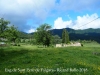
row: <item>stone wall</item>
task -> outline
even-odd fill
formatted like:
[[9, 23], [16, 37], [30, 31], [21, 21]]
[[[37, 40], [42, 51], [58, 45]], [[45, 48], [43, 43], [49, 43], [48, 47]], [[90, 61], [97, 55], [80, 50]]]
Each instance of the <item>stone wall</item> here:
[[66, 44], [56, 44], [56, 47], [63, 47], [74, 46], [81, 46], [81, 43], [77, 42], [76, 43]]

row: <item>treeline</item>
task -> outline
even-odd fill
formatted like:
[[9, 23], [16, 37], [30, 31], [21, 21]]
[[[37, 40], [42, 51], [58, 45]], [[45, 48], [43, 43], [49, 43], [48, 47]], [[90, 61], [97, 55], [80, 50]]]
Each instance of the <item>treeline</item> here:
[[[68, 31], [70, 39], [71, 40], [77, 41], [78, 40], [84, 40], [91, 41], [89, 40], [94, 41], [95, 41], [99, 43], [100, 43], [100, 28], [96, 29], [91, 29], [93, 28], [82, 30], [75, 30], [70, 28], [66, 28], [67, 32]], [[62, 33], [63, 29], [54, 29], [50, 31], [54, 34], [52, 35], [60, 35], [58, 36], [62, 37]]]
[[80, 30], [76, 30], [68, 28], [60, 29], [55, 29], [51, 30], [51, 26], [50, 25], [45, 23], [45, 24], [40, 25], [36, 30], [36, 32], [32, 33], [29, 34], [24, 32], [18, 31], [17, 27], [13, 26], [15, 25], [10, 25], [10, 22], [5, 20], [2, 17], [0, 20], [0, 41], [3, 41], [13, 43], [18, 43], [16, 44], [21, 43], [31, 44], [34, 45], [32, 44], [37, 45], [42, 45], [46, 47], [57, 44], [64, 43], [70, 43], [70, 41], [84, 40], [95, 41], [99, 42], [100, 44], [100, 29], [92, 29]]
[[[93, 28], [82, 30], [76, 30], [69, 28], [64, 28], [68, 31], [70, 40], [71, 42], [71, 40], [74, 41], [80, 40], [85, 41], [83, 40], [90, 41], [95, 41], [99, 43], [100, 43], [100, 28], [96, 29], [91, 29]], [[55, 35], [60, 38], [60, 42], [62, 39], [62, 35], [63, 29], [54, 29], [49, 31], [52, 33], [50, 34]], [[30, 36], [33, 36], [34, 33], [29, 34], [25, 33], [25, 35], [28, 35], [27, 37], [27, 39], [29, 35]]]
[[10, 25], [10, 22], [5, 20], [2, 18], [0, 20], [0, 42], [13, 43], [16, 45], [20, 43], [24, 43], [25, 45], [25, 43], [29, 44], [42, 45], [45, 47], [50, 47], [48, 46], [54, 45], [60, 43], [69, 43], [69, 35], [67, 30], [66, 32], [66, 29], [63, 30], [62, 35], [62, 39], [57, 35], [53, 35], [51, 31], [49, 30], [51, 30], [51, 26], [50, 25], [45, 23], [45, 24], [40, 25], [36, 30], [36, 32], [29, 34], [22, 32], [18, 31], [17, 27], [13, 26], [15, 25]]

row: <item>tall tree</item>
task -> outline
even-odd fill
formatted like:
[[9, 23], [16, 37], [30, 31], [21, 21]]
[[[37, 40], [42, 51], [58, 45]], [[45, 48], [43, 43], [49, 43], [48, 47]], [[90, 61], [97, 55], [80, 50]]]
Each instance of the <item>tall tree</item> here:
[[65, 29], [63, 29], [62, 36], [62, 43], [66, 43], [65, 44], [69, 43], [69, 35], [67, 30]]
[[8, 27], [8, 24], [10, 24], [10, 22], [5, 20], [2, 18], [0, 18], [0, 37], [4, 38], [5, 37], [5, 33]]
[[51, 34], [49, 30], [51, 27], [50, 25], [45, 23], [46, 24], [43, 24], [39, 27], [38, 27], [36, 32], [35, 32], [34, 36], [36, 40], [37, 44], [41, 44], [45, 46], [49, 46], [50, 44], [51, 38]]

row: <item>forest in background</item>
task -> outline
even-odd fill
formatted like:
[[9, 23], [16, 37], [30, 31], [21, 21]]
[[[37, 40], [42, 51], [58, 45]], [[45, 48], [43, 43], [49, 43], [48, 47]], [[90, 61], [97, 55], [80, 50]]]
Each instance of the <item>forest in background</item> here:
[[[100, 28], [96, 29], [88, 28], [90, 29], [79, 30], [75, 30], [70, 28], [66, 28], [66, 30], [67, 30], [69, 34], [70, 40], [77, 41], [78, 40], [82, 40], [95, 41], [99, 43], [100, 43]], [[61, 38], [62, 37], [62, 33], [63, 29], [54, 29], [50, 30], [53, 35], [57, 35]], [[29, 33], [21, 32], [21, 36], [19, 37], [24, 38], [29, 38], [33, 36], [35, 34], [33, 33]]]

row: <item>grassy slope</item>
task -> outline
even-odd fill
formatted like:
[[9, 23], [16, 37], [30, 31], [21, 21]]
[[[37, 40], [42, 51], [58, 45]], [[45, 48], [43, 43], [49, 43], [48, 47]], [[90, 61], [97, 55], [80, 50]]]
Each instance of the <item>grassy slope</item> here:
[[[0, 48], [0, 75], [26, 75], [24, 74], [29, 75], [46, 75], [44, 74], [49, 75], [99, 75], [100, 73], [100, 55], [94, 55], [93, 52], [100, 52], [100, 48], [99, 46], [97, 47], [75, 47], [59, 48], [38, 48], [34, 46], [22, 46], [20, 47], [14, 47]], [[42, 72], [40, 71], [36, 73], [36, 71], [35, 72], [31, 71], [26, 71], [27, 68], [29, 68], [29, 70], [33, 70], [34, 68], [34, 70], [38, 69], [39, 71], [42, 67], [42, 69], [48, 69], [50, 70], [51, 69], [56, 70], [57, 68], [60, 69], [58, 73], [58, 69], [57, 71], [52, 71], [51, 73], [51, 71], [47, 73], [45, 73], [45, 70], [44, 71], [44, 73], [43, 70], [42, 71]], [[12, 73], [5, 72], [5, 68], [12, 69], [17, 69], [19, 68], [20, 70], [21, 71], [17, 70], [17, 72], [10, 72]], [[61, 70], [65, 70], [64, 69], [68, 70], [68, 72], [60, 72]], [[74, 71], [73, 73], [71, 70], [72, 68]], [[77, 69], [76, 71], [73, 69]], [[79, 71], [83, 70], [82, 71], [82, 72]], [[25, 68], [25, 72], [24, 70]], [[22, 71], [23, 69], [23, 73]]]

